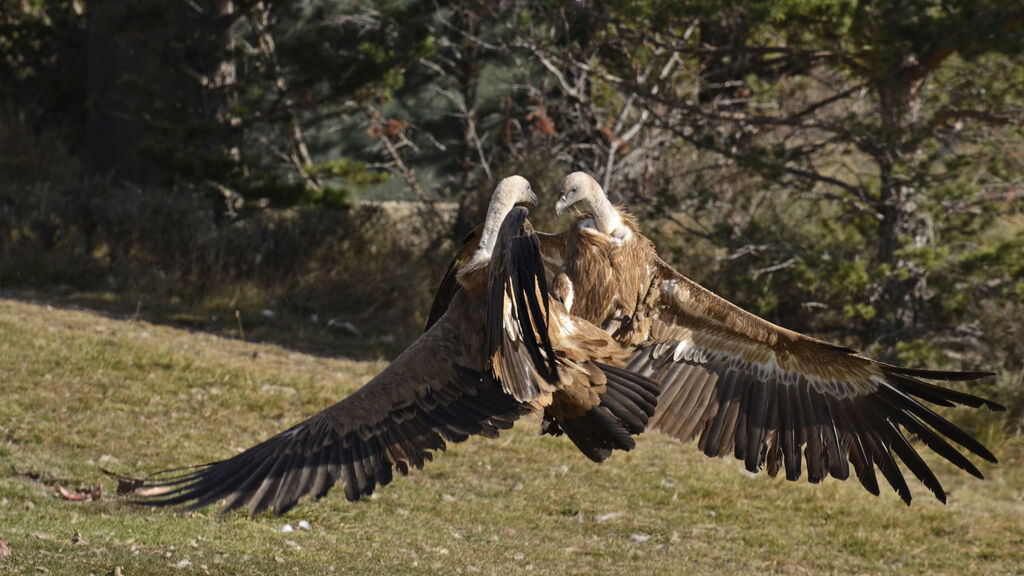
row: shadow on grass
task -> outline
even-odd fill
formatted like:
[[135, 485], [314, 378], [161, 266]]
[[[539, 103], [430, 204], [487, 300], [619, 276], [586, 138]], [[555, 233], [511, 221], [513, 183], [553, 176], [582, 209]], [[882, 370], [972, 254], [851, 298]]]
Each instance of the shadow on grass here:
[[263, 305], [251, 298], [207, 299], [200, 302], [185, 302], [177, 298], [157, 295], [125, 294], [109, 291], [81, 291], [62, 286], [52, 290], [14, 289], [0, 291], [0, 297], [30, 303], [64, 309], [85, 310], [118, 320], [135, 320], [250, 342], [264, 343], [315, 356], [361, 360], [393, 359], [407, 347], [406, 338], [384, 331], [366, 335], [358, 326], [373, 323], [373, 308], [359, 313], [325, 318], [309, 310], [291, 310], [288, 301], [272, 308]]

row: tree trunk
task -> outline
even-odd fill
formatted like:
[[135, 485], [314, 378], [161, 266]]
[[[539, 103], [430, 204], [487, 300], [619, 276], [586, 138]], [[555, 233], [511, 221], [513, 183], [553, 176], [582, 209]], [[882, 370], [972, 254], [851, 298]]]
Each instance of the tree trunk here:
[[[231, 115], [230, 106], [235, 99], [236, 71], [235, 61], [228, 56], [234, 44], [234, 0], [206, 0], [201, 17], [202, 28], [208, 31], [209, 44], [205, 44], [198, 67], [205, 84], [200, 86], [202, 107], [205, 121], [217, 128], [210, 131], [205, 143], [207, 154], [218, 155], [225, 154], [236, 162], [240, 159], [238, 136], [234, 127], [238, 120]], [[240, 199], [237, 193], [219, 182], [211, 182], [205, 185], [206, 193], [213, 203], [215, 223], [219, 226], [235, 217], [235, 209]]]
[[910, 73], [896, 73], [877, 83], [878, 102], [881, 119], [883, 148], [877, 160], [879, 173], [879, 193], [876, 209], [879, 215], [877, 256], [878, 264], [889, 266], [890, 272], [882, 284], [875, 305], [877, 314], [869, 329], [868, 341], [880, 343], [887, 347], [889, 356], [897, 340], [906, 339], [917, 326], [917, 316], [927, 292], [927, 280], [923, 270], [915, 263], [899, 256], [900, 250], [907, 245], [918, 247], [926, 245], [931, 237], [930, 221], [917, 212], [917, 191], [907, 176], [912, 170], [918, 149], [908, 149], [905, 144], [910, 138], [918, 119], [919, 101], [916, 93], [921, 79]]

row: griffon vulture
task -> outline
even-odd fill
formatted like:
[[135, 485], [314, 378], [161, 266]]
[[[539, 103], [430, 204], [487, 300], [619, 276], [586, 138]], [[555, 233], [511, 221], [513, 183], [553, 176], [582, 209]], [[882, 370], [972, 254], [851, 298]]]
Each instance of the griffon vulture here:
[[[307, 493], [319, 499], [339, 480], [344, 483], [346, 499], [355, 500], [392, 481], [394, 469], [405, 475], [410, 467], [421, 468], [434, 451], [477, 434], [492, 438], [522, 415], [538, 410], [568, 429], [581, 430], [573, 440], [591, 457], [633, 447], [632, 435], [642, 431], [655, 406], [658, 385], [614, 366], [624, 364], [627, 352], [601, 329], [570, 317], [556, 301], [549, 307], [543, 268], [524, 208], [514, 208], [515, 202], [537, 202], [527, 180], [514, 175], [499, 183], [490, 206], [479, 247], [458, 275], [458, 286], [445, 313], [399, 357], [355, 393], [310, 418], [233, 457], [194, 468], [157, 474], [140, 488], [139, 504], [202, 506], [226, 499], [224, 512], [247, 505], [252, 516], [270, 508], [278, 515], [290, 509]], [[584, 336], [580, 340], [564, 327], [571, 326]]]
[[910, 433], [942, 457], [978, 478], [983, 475], [950, 441], [993, 463], [997, 459], [978, 441], [925, 405], [987, 407], [998, 412], [1005, 408], [985, 399], [925, 381], [971, 381], [992, 375], [986, 372], [956, 372], [903, 368], [871, 360], [857, 352], [782, 328], [743, 310], [676, 272], [658, 257], [652, 242], [640, 234], [636, 220], [611, 204], [596, 180], [578, 171], [564, 178], [555, 210], [559, 214], [577, 202], [589, 206], [590, 214], [576, 218], [568, 233], [564, 266], [552, 288], [573, 314], [610, 330], [620, 342], [639, 348], [627, 368], [649, 374], [664, 385], [650, 427], [684, 442], [695, 440], [707, 456], [735, 455], [753, 473], [765, 467], [773, 478], [782, 468], [790, 481], [801, 476], [801, 450], [805, 455], [808, 481], [815, 483], [830, 475], [841, 480], [849, 477], [849, 463], [868, 492], [879, 494], [875, 466], [908, 505], [912, 497], [897, 462], [898, 458], [941, 501], [945, 502], [944, 489], [904, 434]]

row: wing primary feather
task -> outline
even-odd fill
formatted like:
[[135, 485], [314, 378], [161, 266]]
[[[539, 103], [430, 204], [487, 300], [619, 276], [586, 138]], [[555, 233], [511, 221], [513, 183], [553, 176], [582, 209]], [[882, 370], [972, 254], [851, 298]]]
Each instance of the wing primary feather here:
[[548, 331], [548, 310], [546, 276], [538, 239], [526, 219], [528, 212], [524, 207], [516, 206], [508, 213], [501, 225], [492, 257], [486, 308], [485, 343], [489, 359], [498, 352], [505, 333], [504, 321], [505, 295], [511, 296], [513, 318], [517, 324], [525, 347], [538, 374], [547, 381], [553, 383], [558, 379], [556, 360]]
[[[880, 492], [875, 473], [873, 459], [867, 447], [873, 445], [868, 432], [863, 431], [864, 424], [861, 417], [853, 412], [854, 408], [850, 401], [845, 400], [835, 400], [833, 414], [837, 414], [842, 422], [850, 448], [848, 452], [859, 480], [866, 490], [877, 496]], [[864, 446], [867, 441], [869, 446]]]
[[787, 480], [794, 481], [800, 478], [801, 472], [801, 465], [800, 444], [797, 437], [797, 430], [799, 423], [795, 414], [799, 407], [799, 401], [796, 399], [791, 385], [783, 385], [779, 387], [783, 394], [778, 401], [780, 427], [781, 445]]
[[919, 420], [916, 416], [904, 410], [898, 416], [898, 423], [918, 438], [928, 447], [942, 457], [979, 479], [983, 479], [982, 473], [975, 467], [973, 463], [946, 441], [938, 434]]
[[743, 455], [745, 468], [750, 472], [757, 472], [763, 466], [762, 446], [764, 446], [765, 428], [766, 420], [769, 408], [768, 401], [768, 390], [771, 385], [765, 382], [754, 382], [748, 386], [750, 392], [746, 405], [746, 438], [744, 443], [745, 451]]
[[[914, 377], [945, 381], [972, 381], [997, 375], [993, 372], [983, 371], [950, 371], [923, 369], [902, 367], [885, 363], [878, 362], [879, 365], [884, 368], [886, 372], [896, 373]], [[985, 399], [975, 397], [980, 401]]]
[[686, 413], [685, 417], [681, 417], [675, 427], [676, 434], [674, 436], [682, 441], [687, 442], [693, 440], [704, 428], [705, 424], [712, 415], [717, 407], [717, 401], [715, 397], [715, 391], [718, 377], [708, 372], [698, 372], [698, 378], [699, 386], [692, 405], [692, 409]]
[[321, 463], [319, 464], [311, 489], [314, 498], [321, 498], [332, 487], [337, 478], [333, 472], [337, 469], [335, 463], [339, 458], [338, 453], [341, 450], [340, 441], [325, 448]]
[[276, 495], [282, 477], [295, 457], [294, 452], [279, 456], [273, 467], [265, 476], [257, 489], [248, 499], [250, 509], [249, 516], [255, 516], [261, 513], [269, 507], [272, 502], [272, 498]]
[[355, 458], [353, 446], [350, 445], [343, 450], [341, 462], [341, 470], [344, 476], [344, 492], [345, 496], [348, 501], [354, 501], [358, 500], [360, 496], [358, 480], [356, 475], [354, 462]]
[[996, 457], [983, 445], [969, 434], [909, 396], [890, 386], [882, 386], [876, 392], [883, 401], [897, 410], [904, 409], [913, 413], [939, 432], [980, 457], [991, 462], [997, 462]]
[[718, 400], [718, 408], [712, 419], [706, 427], [699, 441], [699, 447], [708, 457], [716, 457], [721, 455], [719, 451], [719, 442], [723, 433], [730, 407], [736, 399], [735, 391], [738, 387], [739, 371], [729, 369], [720, 381], [720, 386], [716, 395]]
[[903, 435], [897, 426], [887, 419], [886, 423], [888, 427], [887, 432], [892, 439], [893, 450], [912, 472], [935, 496], [942, 503], [946, 503], [946, 496], [941, 484], [932, 471]]
[[[483, 227], [481, 225], [465, 236], [462, 243], [463, 247], [450, 263], [435, 295], [424, 331], [429, 330], [445, 313], [455, 293], [460, 286], [457, 280], [457, 273], [470, 259], [478, 246]], [[473, 242], [475, 236], [477, 242]]]
[[[920, 398], [939, 405], [949, 406], [954, 403], [972, 407], [979, 407], [984, 406], [993, 411], [1001, 412], [1006, 410], [1005, 406], [977, 396], [925, 382], [914, 377], [919, 376], [943, 379], [937, 376], [926, 376], [921, 373], [934, 374], [930, 371], [910, 370], [886, 366], [885, 375], [904, 391]], [[975, 374], [973, 373], [950, 373], [938, 372], [938, 374]], [[957, 381], [962, 379], [954, 378], [947, 378], [947, 380]], [[964, 378], [961, 380], [972, 380], [976, 378]], [[979, 373], [987, 376], [989, 373]]]
[[294, 483], [291, 492], [285, 496], [285, 501], [291, 502], [291, 506], [281, 509], [280, 514], [286, 512], [300, 500], [304, 495], [308, 494], [312, 486], [312, 482], [315, 477], [315, 473], [321, 462], [325, 452], [322, 447], [319, 447], [306, 462], [302, 469], [300, 474]]
[[283, 455], [278, 454], [280, 437], [274, 437], [252, 449], [227, 460], [211, 464], [203, 472], [186, 492], [181, 493], [179, 502], [194, 501], [189, 508], [197, 508], [227, 497], [228, 501], [221, 512], [225, 513], [246, 503], [258, 483], [262, 483], [272, 468], [278, 464]]
[[818, 420], [817, 413], [813, 407], [814, 400], [810, 386], [802, 382], [797, 385], [802, 425], [806, 442], [805, 451], [807, 466], [808, 481], [812, 483], [819, 483], [824, 478], [827, 454], [822, 441], [822, 425]]
[[811, 397], [822, 438], [827, 456], [826, 465], [831, 476], [840, 480], [846, 480], [849, 476], [848, 458], [841, 444], [834, 416], [831, 411], [824, 396], [811, 393]]
[[357, 437], [353, 439], [351, 448], [353, 457], [352, 467], [357, 481], [357, 491], [360, 496], [367, 495], [372, 491], [370, 484], [372, 476], [372, 472], [368, 471], [366, 465], [367, 456], [364, 450], [362, 441]]
[[909, 505], [912, 497], [908, 486], [898, 465], [895, 460], [890, 448], [891, 442], [889, 435], [883, 433], [889, 428], [886, 418], [877, 412], [870, 402], [863, 402], [860, 411], [867, 420], [868, 426], [865, 437], [872, 440], [874, 450], [872, 456], [883, 476], [895, 490], [905, 504]]
[[391, 482], [393, 476], [391, 463], [386, 458], [384, 447], [382, 445], [382, 439], [375, 436], [368, 440], [371, 444], [372, 463], [375, 471], [375, 477], [377, 482], [381, 487], [386, 486]]
[[[526, 300], [526, 307], [529, 311], [529, 317], [526, 322], [521, 322], [521, 329], [525, 333], [533, 334], [535, 329], [539, 337], [539, 343], [545, 354], [542, 358], [536, 341], [531, 338], [528, 342], [531, 346], [531, 355], [541, 377], [551, 383], [557, 382], [558, 376], [556, 360], [549, 334], [549, 315], [545, 274], [536, 235], [523, 239], [517, 239], [515, 253], [518, 254], [517, 265], [521, 271], [522, 279], [517, 293]], [[540, 300], [544, 300], [542, 312]]]
[[291, 487], [295, 482], [303, 467], [304, 462], [308, 457], [303, 446], [296, 446], [290, 455], [287, 463], [282, 467], [282, 471], [277, 480], [276, 485], [265, 495], [266, 507], [272, 507], [274, 514], [280, 514], [283, 507], [288, 507], [285, 498], [286, 494], [291, 491]]
[[242, 482], [233, 489], [225, 489], [222, 496], [228, 498], [221, 512], [223, 514], [245, 505], [250, 501], [253, 494], [264, 481], [268, 472], [277, 464], [278, 460], [269, 458], [261, 463], [248, 477], [243, 477]]
[[768, 399], [765, 424], [766, 433], [764, 443], [766, 448], [765, 463], [769, 476], [775, 478], [782, 466], [783, 453], [781, 449], [782, 429], [781, 431], [779, 404], [782, 388], [779, 384], [765, 382], [765, 389]]
[[755, 387], [760, 385], [756, 380], [745, 375], [740, 380], [741, 390], [740, 399], [735, 418], [734, 431], [731, 435], [733, 439], [734, 457], [745, 463], [748, 450], [754, 452], [756, 461], [759, 450], [758, 446], [752, 445], [748, 446], [748, 428], [751, 424], [749, 420], [750, 406]]

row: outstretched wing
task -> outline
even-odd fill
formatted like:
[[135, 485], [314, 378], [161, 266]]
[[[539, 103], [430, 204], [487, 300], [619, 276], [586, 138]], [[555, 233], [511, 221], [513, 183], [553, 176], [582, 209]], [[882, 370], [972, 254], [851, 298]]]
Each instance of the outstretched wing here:
[[783, 467], [790, 481], [801, 476], [801, 450], [805, 455], [808, 480], [816, 483], [827, 475], [846, 480], [851, 462], [862, 485], [876, 495], [879, 490], [874, 470], [875, 466], [907, 504], [911, 494], [897, 463], [898, 458], [944, 503], [944, 489], [906, 437], [908, 432], [951, 463], [980, 478], [981, 473], [950, 441], [993, 463], [997, 459], [977, 440], [926, 406], [925, 402], [949, 407], [957, 404], [1003, 411], [1003, 406], [976, 396], [930, 383], [924, 380], [969, 381], [992, 375], [985, 372], [953, 372], [906, 369], [876, 362], [849, 350], [787, 330], [740, 309], [688, 279], [658, 259], [656, 276], [648, 302], [651, 317], [651, 343], [627, 366], [662, 381], [663, 388], [651, 427], [683, 441], [698, 439], [700, 449], [710, 456], [733, 454], [753, 473], [765, 466], [772, 477]]
[[289, 429], [233, 457], [196, 468], [159, 474], [147, 481], [140, 503], [159, 505], [189, 505], [195, 509], [226, 499], [224, 512], [247, 505], [252, 516], [270, 508], [278, 515], [290, 509], [307, 493], [319, 499], [339, 480], [344, 484], [346, 499], [355, 500], [392, 481], [394, 469], [405, 475], [410, 467], [421, 468], [435, 450], [443, 450], [448, 442], [461, 442], [473, 434], [493, 437], [531, 409], [504, 393], [500, 384], [488, 374], [478, 332], [483, 323], [482, 304], [470, 301], [464, 291], [456, 294], [446, 315], [371, 381], [345, 399]]

